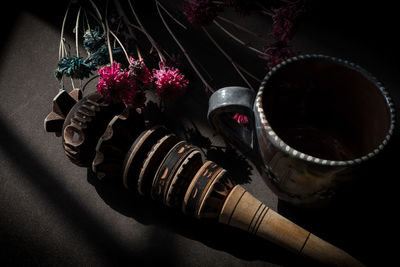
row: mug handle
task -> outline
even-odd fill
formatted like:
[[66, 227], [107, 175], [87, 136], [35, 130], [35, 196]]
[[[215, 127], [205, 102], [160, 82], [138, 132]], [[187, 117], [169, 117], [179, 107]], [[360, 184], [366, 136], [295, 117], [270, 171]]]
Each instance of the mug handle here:
[[[246, 154], [253, 151], [255, 138], [254, 137], [254, 115], [252, 110], [255, 94], [253, 90], [243, 87], [234, 86], [230, 87], [224, 87], [214, 92], [209, 99], [208, 120], [212, 127], [228, 141], [239, 149], [242, 153]], [[249, 121], [250, 128], [249, 129], [241, 125], [232, 118], [237, 113], [246, 115]]]

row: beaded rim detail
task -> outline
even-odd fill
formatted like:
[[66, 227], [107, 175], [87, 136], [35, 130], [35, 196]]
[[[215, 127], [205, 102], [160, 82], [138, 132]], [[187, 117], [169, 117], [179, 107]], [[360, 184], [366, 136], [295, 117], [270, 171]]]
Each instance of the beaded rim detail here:
[[[284, 61], [272, 68], [263, 79], [256, 97], [255, 106], [263, 128], [268, 136], [270, 141], [274, 143], [277, 147], [285, 153], [287, 153], [296, 158], [320, 165], [337, 166], [348, 166], [362, 163], [376, 156], [387, 144], [393, 134], [395, 122], [395, 110], [393, 101], [385, 87], [373, 76], [367, 71], [361, 67], [349, 61], [329, 56], [317, 54], [310, 54], [306, 55], [295, 56]], [[387, 104], [390, 118], [390, 124], [386, 135], [379, 145], [372, 151], [364, 156], [349, 160], [342, 161], [323, 159], [306, 154], [299, 151], [286, 144], [274, 131], [271, 127], [265, 116], [262, 104], [262, 97], [265, 85], [272, 75], [284, 66], [300, 60], [304, 60], [307, 59], [321, 59], [335, 63], [358, 72], [375, 85], [381, 92]]]

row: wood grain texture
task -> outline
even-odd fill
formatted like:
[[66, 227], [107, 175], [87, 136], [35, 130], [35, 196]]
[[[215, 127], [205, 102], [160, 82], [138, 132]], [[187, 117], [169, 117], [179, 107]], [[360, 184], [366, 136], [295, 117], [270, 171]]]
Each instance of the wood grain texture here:
[[150, 195], [152, 184], [158, 168], [164, 158], [170, 150], [178, 141], [177, 137], [172, 134], [163, 137], [152, 147], [147, 156], [140, 171], [138, 179], [138, 190], [139, 194], [144, 195]]
[[124, 104], [112, 104], [105, 102], [103, 98], [97, 93], [92, 93], [85, 97], [75, 104], [68, 114], [64, 122], [62, 132], [63, 140], [62, 140], [65, 153], [70, 160], [79, 166], [88, 167], [91, 165], [96, 153], [95, 148], [99, 139], [103, 134], [106, 129], [108, 124], [113, 117], [121, 113], [124, 108]]
[[226, 174], [226, 170], [225, 170], [215, 163], [211, 161], [206, 161], [198, 171], [191, 182], [185, 195], [182, 205], [182, 209], [185, 214], [199, 218], [217, 218], [226, 196], [234, 185], [232, 183]]
[[157, 125], [148, 130], [144, 131], [139, 135], [131, 146], [125, 157], [123, 165], [123, 183], [126, 189], [137, 190], [138, 177], [146, 157], [153, 146], [161, 138], [165, 135], [169, 133], [165, 127]]
[[181, 141], [176, 144], [167, 154], [158, 168], [153, 181], [151, 193], [151, 197], [155, 200], [165, 203], [166, 196], [171, 183], [176, 173], [180, 166], [188, 156], [192, 152], [199, 149], [190, 145], [186, 141]]
[[255, 198], [242, 187], [237, 184], [232, 190], [226, 199], [221, 211], [219, 218], [219, 222], [244, 230], [259, 236], [293, 252], [312, 259], [324, 265], [337, 266], [364, 266], [360, 262], [342, 250], [319, 238], [274, 211]]
[[140, 109], [134, 109], [126, 108], [123, 113], [111, 119], [104, 133], [98, 141], [96, 148], [96, 154], [92, 164], [92, 171], [96, 174], [97, 178], [102, 179], [105, 177], [112, 178], [120, 178], [122, 175], [122, 167], [125, 156], [130, 146], [138, 135], [144, 130], [145, 126], [143, 115]]
[[190, 152], [180, 165], [173, 178], [172, 179], [169, 187], [165, 197], [165, 204], [170, 207], [176, 207], [181, 206], [186, 192], [190, 183], [198, 170], [203, 165], [202, 157], [202, 153], [198, 150], [194, 150]]
[[82, 97], [82, 91], [79, 89], [73, 89], [68, 93], [64, 90], [60, 91], [54, 98], [52, 102], [52, 111], [45, 117], [44, 122], [44, 129], [48, 132], [55, 132], [56, 136], [60, 136], [64, 122], [65, 118], [72, 108]]

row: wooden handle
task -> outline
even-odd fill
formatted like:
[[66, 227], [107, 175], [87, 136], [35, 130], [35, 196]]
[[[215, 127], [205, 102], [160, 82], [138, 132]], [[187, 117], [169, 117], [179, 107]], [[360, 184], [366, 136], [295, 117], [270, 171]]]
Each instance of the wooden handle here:
[[244, 230], [259, 236], [293, 252], [303, 255], [324, 264], [338, 266], [364, 266], [364, 265], [342, 250], [321, 239], [277, 213], [262, 203], [245, 190], [242, 186], [237, 185], [232, 190], [227, 197], [222, 208], [219, 218], [219, 222]]

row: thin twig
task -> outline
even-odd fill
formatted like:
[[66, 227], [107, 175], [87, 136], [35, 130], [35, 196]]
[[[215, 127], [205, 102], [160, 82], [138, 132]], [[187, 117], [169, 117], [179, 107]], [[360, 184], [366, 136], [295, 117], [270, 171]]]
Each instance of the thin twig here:
[[[118, 13], [121, 17], [125, 24], [127, 25], [131, 24], [128, 18], [125, 13], [123, 8], [121, 6], [119, 1], [118, 0], [114, 0], [114, 3], [116, 7]], [[129, 37], [137, 41], [136, 37], [133, 31], [128, 27], [127, 26]]]
[[136, 50], [138, 57], [139, 60], [142, 60], [142, 55], [141, 55], [139, 47], [136, 45]]
[[252, 74], [248, 71], [242, 66], [239, 64], [235, 62], [235, 63], [238, 67], [241, 70], [245, 73], [250, 77], [259, 83], [263, 82], [261, 81], [263, 80], [256, 77], [256, 76]]
[[187, 27], [177, 20], [169, 11], [164, 8], [163, 7], [164, 12], [173, 20], [180, 26], [184, 29], [187, 30]]
[[[119, 20], [116, 30], [116, 34], [115, 35], [119, 34], [119, 29], [121, 24], [121, 20]], [[114, 38], [113, 47], [114, 48], [116, 48], [116, 44], [117, 40], [115, 39]]]
[[108, 23], [108, 17], [107, 19], [108, 13], [108, 5], [109, 1], [107, 0], [106, 3], [105, 19], [106, 35], [108, 51], [109, 52], [110, 64], [114, 63], [113, 62], [113, 58], [111, 45], [110, 40], [110, 31]]
[[212, 92], [216, 91], [207, 83], [207, 82], [203, 77], [196, 67], [192, 61], [190, 57], [184, 48], [176, 37], [173, 33], [171, 29], [169, 27], [161, 13], [160, 8], [160, 7], [164, 10], [166, 9], [156, 0], [156, 5], [158, 13], [163, 23], [167, 30], [170, 34], [183, 53], [191, 66], [195, 72], [202, 82], [205, 87]]
[[75, 87], [74, 82], [72, 78], [70, 78], [73, 90], [74, 88], [75, 90]]
[[262, 10], [263, 11], [265, 11], [262, 13], [270, 15], [272, 17], [274, 15], [272, 11], [268, 9], [258, 2], [256, 2], [256, 5], [260, 7]]
[[85, 8], [84, 10], [84, 17], [86, 21], [86, 23], [88, 27], [89, 32], [91, 33], [91, 29], [88, 17]]
[[[99, 10], [96, 5], [93, 1], [94, 0], [89, 0], [96, 12], [103, 29], [103, 32], [106, 33], [107, 33], [107, 29], [103, 21], [103, 19]], [[109, 52], [110, 56], [110, 60], [111, 60], [110, 64], [112, 64], [112, 53], [110, 53], [109, 36], [106, 36], [107, 39]], [[107, 21], [106, 22], [108, 25]], [[108, 4], [108, 1], [107, 2]]]
[[165, 62], [165, 59], [163, 55], [158, 47], [158, 46], [154, 40], [151, 36], [146, 30], [142, 24], [133, 7], [131, 3], [131, 1], [128, 1], [130, 7], [133, 14], [135, 18], [142, 30], [144, 34], [145, 34], [149, 41], [156, 50], [159, 56], [160, 60], [160, 61]]
[[212, 37], [204, 26], [203, 25], [202, 29], [210, 40], [227, 59], [233, 66], [238, 73], [246, 84], [252, 89], [255, 90], [244, 76], [237, 66], [237, 65], [233, 60], [219, 45]]
[[82, 7], [80, 7], [78, 11], [77, 18], [76, 17], [75, 32], [75, 39], [76, 49], [76, 53], [77, 57], [80, 57], [79, 52], [79, 37], [78, 39], [79, 33], [79, 22], [81, 10]]
[[69, 11], [71, 3], [71, 1], [68, 5], [66, 12], [63, 19], [61, 31], [60, 38], [59, 55], [59, 59], [60, 61], [61, 57], [64, 57], [64, 30], [66, 21]]
[[272, 12], [263, 10], [260, 10], [259, 13], [269, 15], [267, 16], [273, 17], [274, 15]]
[[239, 43], [244, 46], [257, 53], [261, 55], [266, 55], [265, 53], [247, 44], [235, 36], [231, 33], [225, 28], [216, 21], [214, 19], [214, 24], [216, 25], [231, 38]]
[[110, 30], [109, 31], [111, 34], [119, 44], [121, 47], [125, 55], [128, 62], [129, 64], [129, 58], [128, 54], [123, 45], [116, 35]]
[[220, 16], [215, 17], [225, 22], [230, 24], [236, 28], [256, 37], [257, 38], [263, 41], [269, 42], [269, 40], [264, 38], [261, 34], [256, 33], [228, 19]]

